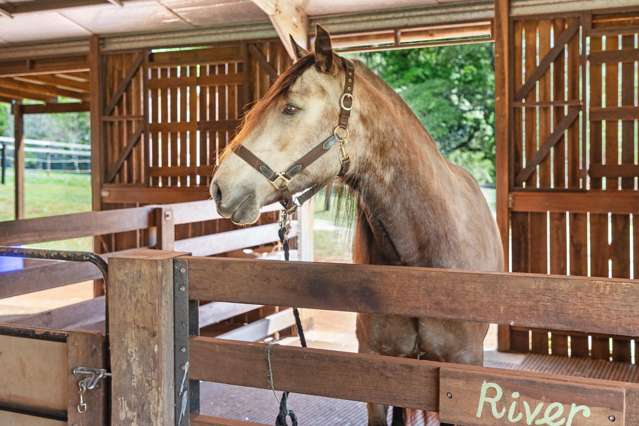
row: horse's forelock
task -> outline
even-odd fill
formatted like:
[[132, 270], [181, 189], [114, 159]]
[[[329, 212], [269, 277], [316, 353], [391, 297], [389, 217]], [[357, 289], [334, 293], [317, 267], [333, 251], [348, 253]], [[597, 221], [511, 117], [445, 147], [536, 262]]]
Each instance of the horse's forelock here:
[[300, 76], [315, 63], [315, 56], [311, 53], [301, 58], [282, 73], [268, 90], [262, 99], [255, 103], [248, 113], [245, 114], [240, 125], [239, 130], [222, 155], [221, 160], [232, 151], [257, 124], [260, 120], [263, 114], [274, 101], [289, 90]]

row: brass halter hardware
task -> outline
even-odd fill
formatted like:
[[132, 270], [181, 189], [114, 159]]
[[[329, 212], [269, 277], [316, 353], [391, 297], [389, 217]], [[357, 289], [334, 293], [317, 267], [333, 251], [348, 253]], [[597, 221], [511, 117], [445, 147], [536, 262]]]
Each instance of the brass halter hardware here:
[[340, 169], [338, 176], [344, 176], [350, 165], [350, 159], [345, 147], [349, 139], [348, 122], [353, 105], [354, 66], [348, 59], [340, 58], [346, 74], [343, 92], [339, 100], [340, 113], [338, 123], [334, 128], [331, 135], [318, 144], [284, 171], [276, 172], [248, 149], [241, 144], [236, 147], [234, 153], [245, 161], [266, 178], [283, 197], [281, 203], [287, 211], [291, 212], [308, 200], [324, 186], [320, 184], [311, 186], [295, 196], [289, 190], [290, 180], [326, 153], [335, 145], [339, 144], [339, 153]]

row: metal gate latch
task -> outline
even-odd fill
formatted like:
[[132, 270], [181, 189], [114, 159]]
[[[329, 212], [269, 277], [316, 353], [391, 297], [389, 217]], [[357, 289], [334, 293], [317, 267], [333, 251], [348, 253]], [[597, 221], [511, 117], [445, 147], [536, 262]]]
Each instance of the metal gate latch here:
[[79, 392], [79, 402], [76, 408], [79, 413], [85, 413], [87, 410], [87, 404], [84, 398], [85, 393], [89, 390], [94, 390], [103, 379], [112, 375], [103, 368], [97, 368], [81, 367], [81, 366], [73, 369], [72, 374], [75, 376], [83, 376], [78, 382]]

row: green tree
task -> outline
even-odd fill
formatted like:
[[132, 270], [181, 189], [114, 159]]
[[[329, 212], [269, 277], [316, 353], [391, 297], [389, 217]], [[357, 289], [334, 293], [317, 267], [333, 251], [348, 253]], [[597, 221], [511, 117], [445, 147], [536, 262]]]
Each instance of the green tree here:
[[0, 102], [0, 136], [5, 136], [7, 133], [9, 129], [9, 105], [5, 103]]
[[360, 58], [403, 97], [437, 142], [442, 152], [452, 161], [466, 168], [482, 183], [494, 182], [495, 171], [494, 114], [494, 65], [493, 48], [491, 44], [477, 44], [377, 52], [361, 53]]

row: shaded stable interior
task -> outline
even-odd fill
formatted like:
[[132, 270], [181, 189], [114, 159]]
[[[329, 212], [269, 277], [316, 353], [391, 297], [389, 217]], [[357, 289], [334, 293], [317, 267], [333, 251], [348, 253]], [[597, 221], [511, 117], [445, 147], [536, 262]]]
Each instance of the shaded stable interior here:
[[[511, 272], [615, 278], [635, 286], [639, 267], [638, 123], [639, 113], [639, 6], [631, 1], [559, 1], [551, 6], [532, 1], [407, 2], [395, 10], [374, 1], [363, 2], [360, 9], [327, 9], [318, 2], [310, 2], [309, 11], [270, 9], [261, 2], [221, 6], [219, 14], [204, 7], [199, 18], [177, 3], [152, 15], [147, 28], [134, 27], [134, 17], [157, 9], [148, 2], [124, 2], [122, 10], [107, 1], [19, 2], [1, 5], [0, 27], [13, 39], [0, 49], [0, 102], [11, 102], [15, 120], [15, 221], [0, 224], [0, 244], [25, 244], [84, 236], [94, 236], [94, 250], [107, 256], [142, 247], [192, 252], [195, 256], [245, 256], [241, 250], [271, 251], [277, 214], [268, 208], [255, 228], [239, 229], [214, 214], [206, 188], [219, 155], [234, 134], [245, 110], [263, 95], [275, 78], [291, 63], [287, 39], [277, 37], [292, 32], [302, 45], [307, 44], [313, 23], [319, 22], [335, 35], [335, 46], [342, 51], [384, 50], [492, 40], [495, 44], [496, 88], [497, 216]], [[24, 219], [24, 115], [91, 111], [93, 214], [34, 220]], [[491, 366], [636, 383], [636, 335], [604, 327], [588, 330], [554, 329], [550, 320], [534, 327], [505, 320], [499, 327], [498, 355], [487, 357]], [[0, 334], [21, 352], [33, 354], [33, 365], [43, 364], [41, 344], [50, 347], [60, 371], [44, 374], [53, 382], [66, 384], [64, 395], [76, 395], [77, 384], [66, 368], [76, 360], [106, 365], [103, 353], [104, 306], [101, 283], [96, 281], [94, 301], [29, 318], [13, 318]], [[213, 336], [242, 332], [248, 341], [293, 333], [288, 309], [220, 302], [199, 311]], [[0, 277], [0, 294], [3, 298], [99, 277], [89, 266], [37, 262], [21, 272]], [[35, 375], [15, 379], [25, 384], [22, 393], [0, 397], [1, 416], [34, 414], [56, 422], [82, 421], [73, 411], [75, 400], [43, 401], [32, 397]], [[51, 44], [17, 29], [21, 19], [39, 20], [60, 13], [77, 21], [100, 11], [106, 16], [92, 34], [60, 34], [61, 41]], [[309, 259], [309, 212], [301, 212], [297, 229], [299, 257]], [[603, 318], [610, 306], [585, 300], [577, 293], [560, 300], [568, 311], [588, 301], [593, 317]], [[102, 392], [92, 404], [104, 419], [107, 396]], [[118, 13], [129, 11], [131, 19], [117, 26]], [[220, 417], [238, 415], [224, 410], [210, 413]], [[221, 392], [217, 384], [207, 389], [217, 397]], [[67, 330], [42, 332], [41, 327]], [[245, 323], [258, 325], [237, 331]], [[27, 330], [14, 335], [19, 324]]]

